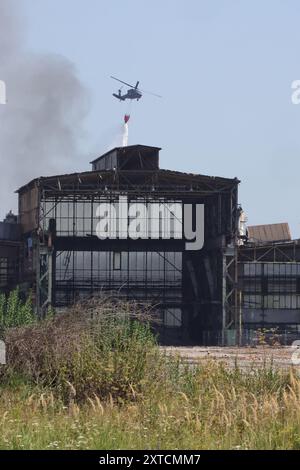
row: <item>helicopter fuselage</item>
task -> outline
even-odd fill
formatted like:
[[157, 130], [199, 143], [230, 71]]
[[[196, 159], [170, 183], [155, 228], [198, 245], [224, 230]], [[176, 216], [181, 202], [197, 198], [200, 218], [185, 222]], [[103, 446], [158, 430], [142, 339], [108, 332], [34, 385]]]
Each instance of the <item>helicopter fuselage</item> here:
[[111, 78], [121, 83], [127, 87], [127, 91], [123, 96], [121, 93], [122, 89], [118, 89], [118, 94], [114, 93], [112, 95], [121, 101], [125, 101], [127, 99], [133, 100], [135, 99], [138, 101], [143, 95], [143, 93], [147, 93], [161, 98], [161, 96], [151, 92], [144, 92], [146, 91], [140, 89], [139, 86], [139, 81], [136, 82], [136, 85], [131, 85], [131, 84], [121, 80], [116, 77], [112, 76], [111, 77]]
[[138, 100], [142, 97], [142, 93], [141, 93], [137, 90], [133, 88], [131, 89], [129, 89], [126, 94], [122, 95], [121, 96], [121, 91], [119, 91], [119, 94], [113, 94], [113, 96], [122, 101], [124, 101], [127, 99], [129, 99], [134, 100], [134, 99]]

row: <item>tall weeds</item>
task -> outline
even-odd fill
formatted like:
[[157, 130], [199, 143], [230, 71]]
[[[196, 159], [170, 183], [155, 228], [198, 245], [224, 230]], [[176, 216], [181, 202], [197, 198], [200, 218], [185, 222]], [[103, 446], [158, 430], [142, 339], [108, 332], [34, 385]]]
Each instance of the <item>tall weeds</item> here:
[[159, 360], [158, 350], [149, 325], [149, 319], [145, 312], [138, 315], [133, 304], [119, 303], [112, 303], [105, 300], [101, 304], [93, 302], [71, 308], [64, 314], [58, 315], [37, 324], [20, 328], [10, 329], [6, 335], [9, 369], [23, 375], [36, 384], [41, 384], [53, 388], [56, 394], [62, 396], [64, 400], [68, 400], [70, 393], [79, 401], [93, 394], [104, 397], [110, 394], [120, 401], [135, 393], [139, 393], [148, 377], [152, 377], [153, 364]]
[[101, 300], [75, 306], [65, 313], [35, 324], [7, 329], [8, 363], [0, 381], [0, 448], [15, 449], [126, 449], [296, 449], [300, 449], [300, 379], [295, 369], [280, 371], [271, 364], [244, 371], [237, 366], [230, 369], [220, 363], [209, 361], [189, 366], [178, 357], [167, 356], [158, 347], [151, 331], [151, 316], [137, 305]]

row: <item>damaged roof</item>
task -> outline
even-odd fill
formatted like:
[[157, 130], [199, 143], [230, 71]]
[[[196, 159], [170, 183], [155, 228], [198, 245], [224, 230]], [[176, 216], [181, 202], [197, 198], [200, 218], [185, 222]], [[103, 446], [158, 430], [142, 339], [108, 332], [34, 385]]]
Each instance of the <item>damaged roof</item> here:
[[276, 242], [291, 241], [291, 235], [289, 225], [288, 223], [277, 223], [275, 224], [267, 224], [252, 226], [247, 226], [248, 232], [248, 237], [250, 242]]
[[117, 179], [120, 184], [120, 180], [129, 185], [133, 184], [140, 185], [162, 184], [176, 186], [176, 185], [193, 186], [200, 186], [208, 191], [216, 191], [228, 189], [238, 185], [241, 182], [236, 178], [227, 178], [188, 173], [163, 169], [153, 171], [149, 170], [138, 171], [130, 170], [121, 170], [117, 172], [113, 170], [91, 171], [57, 175], [35, 178], [15, 191], [18, 193], [22, 193], [33, 187], [45, 187], [49, 186], [66, 187], [76, 189], [94, 186], [98, 186], [102, 184], [115, 184]]
[[[56, 175], [36, 178], [19, 188], [16, 192], [21, 193], [35, 187], [40, 187], [51, 190], [101, 190], [102, 186], [106, 185], [115, 190], [121, 189], [134, 191], [135, 186], [142, 187], [147, 191], [149, 186], [153, 186], [159, 189], [163, 187], [174, 190], [175, 186], [189, 190], [194, 190], [206, 192], [216, 192], [229, 190], [238, 185], [240, 181], [236, 178], [226, 178], [196, 174], [182, 172], [156, 168], [148, 168], [143, 167], [135, 168], [118, 168], [115, 167], [106, 169], [97, 169], [93, 168], [93, 171], [78, 172], [69, 174]], [[159, 152], [160, 148], [142, 145], [135, 145], [126, 147], [117, 147], [93, 161], [92, 163], [115, 151], [123, 153], [132, 153], [133, 151], [144, 152], [144, 157], [148, 155], [149, 151], [155, 151]]]

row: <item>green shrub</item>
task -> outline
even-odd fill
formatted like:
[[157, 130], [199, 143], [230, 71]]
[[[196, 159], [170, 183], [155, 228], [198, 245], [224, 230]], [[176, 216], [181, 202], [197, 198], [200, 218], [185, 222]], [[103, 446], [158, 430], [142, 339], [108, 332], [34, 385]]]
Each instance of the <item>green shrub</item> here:
[[37, 318], [34, 312], [32, 304], [31, 295], [28, 296], [25, 302], [21, 300], [19, 290], [18, 288], [10, 292], [8, 296], [4, 294], [0, 294], [0, 329], [3, 330], [7, 328], [28, 325], [35, 323]]

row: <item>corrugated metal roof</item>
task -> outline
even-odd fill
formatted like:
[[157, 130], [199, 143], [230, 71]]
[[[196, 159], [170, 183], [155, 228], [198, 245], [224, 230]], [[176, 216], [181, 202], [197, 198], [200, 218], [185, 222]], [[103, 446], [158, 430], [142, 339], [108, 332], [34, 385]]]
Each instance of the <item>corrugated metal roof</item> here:
[[270, 224], [251, 226], [247, 227], [248, 231], [248, 235], [249, 241], [258, 242], [274, 242], [291, 241], [291, 235], [288, 223], [278, 223], [276, 224]]

